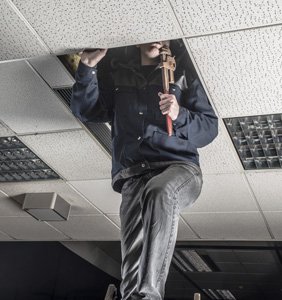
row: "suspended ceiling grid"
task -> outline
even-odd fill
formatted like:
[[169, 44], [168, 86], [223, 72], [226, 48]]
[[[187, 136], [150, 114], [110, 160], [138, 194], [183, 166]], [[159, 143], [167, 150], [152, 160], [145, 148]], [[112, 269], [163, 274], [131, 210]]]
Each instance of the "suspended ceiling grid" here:
[[[52, 182], [0, 183], [1, 199], [0, 240], [119, 240], [119, 212], [120, 196], [110, 189], [110, 157], [88, 133], [56, 96], [51, 88], [72, 85], [74, 81], [57, 58], [57, 54], [81, 50], [86, 47], [115, 47], [167, 39], [183, 38], [211, 101], [220, 118], [282, 112], [281, 102], [281, 41], [282, 3], [278, 1], [201, 1], [168, 0], [160, 1], [85, 1], [79, 6], [72, 1], [43, 1], [6, 0], [1, 2], [0, 65], [0, 94], [2, 106], [0, 113], [0, 136], [16, 135], [63, 178]], [[183, 212], [180, 223], [178, 240], [281, 240], [281, 195], [281, 170], [253, 171], [244, 171], [222, 122], [220, 122], [219, 136], [213, 143], [199, 151], [204, 178], [204, 186], [200, 197], [190, 210]], [[70, 220], [66, 222], [39, 222], [21, 212], [22, 195], [29, 192], [51, 192], [56, 192], [72, 204]]]

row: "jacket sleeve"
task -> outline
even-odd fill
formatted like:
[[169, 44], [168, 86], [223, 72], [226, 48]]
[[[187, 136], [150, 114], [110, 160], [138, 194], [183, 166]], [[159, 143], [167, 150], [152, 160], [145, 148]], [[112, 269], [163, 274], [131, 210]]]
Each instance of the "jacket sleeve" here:
[[199, 80], [195, 79], [192, 83], [187, 91], [185, 91], [183, 96], [181, 99], [181, 104], [179, 112], [177, 119], [173, 121], [173, 127], [176, 131], [176, 135], [182, 138], [187, 139], [191, 143], [198, 148], [203, 147], [211, 143], [218, 133], [218, 119], [213, 109], [209, 103], [207, 96]]
[[99, 78], [99, 87], [98, 84], [97, 70], [96, 66], [92, 68], [87, 66], [80, 62], [77, 70], [75, 76], [76, 83], [73, 85], [71, 102], [70, 106], [73, 113], [77, 118], [84, 122], [107, 122], [111, 121], [113, 112], [113, 107], [114, 87], [113, 81], [110, 75]]

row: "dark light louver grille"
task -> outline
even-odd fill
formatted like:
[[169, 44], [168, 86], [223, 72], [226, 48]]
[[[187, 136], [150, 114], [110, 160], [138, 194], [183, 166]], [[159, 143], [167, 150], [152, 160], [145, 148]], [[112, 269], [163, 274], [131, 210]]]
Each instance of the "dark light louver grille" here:
[[218, 272], [220, 271], [215, 264], [208, 255], [200, 255], [194, 250], [185, 249], [183, 250], [177, 250], [174, 252], [173, 261], [182, 271], [189, 272]]
[[16, 137], [13, 136], [9, 137], [0, 137], [0, 182], [25, 181], [37, 180], [56, 179], [60, 179], [59, 175], [57, 174]]
[[[84, 125], [110, 155], [112, 154], [111, 141], [111, 134], [110, 130], [107, 126], [107, 125], [102, 123], [98, 123], [84, 122]], [[68, 107], [70, 107], [70, 104], [72, 92], [72, 87], [67, 87], [63, 88], [55, 88], [53, 89], [55, 93], [59, 96]]]
[[246, 170], [259, 169], [276, 169], [282, 167], [282, 114], [277, 114], [273, 115], [251, 116], [248, 117], [232, 118], [223, 119], [228, 130], [241, 161]]

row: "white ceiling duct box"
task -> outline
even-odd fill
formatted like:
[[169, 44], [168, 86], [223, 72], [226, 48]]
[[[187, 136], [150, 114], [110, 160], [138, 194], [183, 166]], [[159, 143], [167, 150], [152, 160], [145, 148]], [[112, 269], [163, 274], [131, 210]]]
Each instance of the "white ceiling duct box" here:
[[40, 221], [60, 221], [60, 220], [64, 221], [68, 219], [71, 207], [71, 205], [65, 200], [56, 193], [30, 193], [25, 195], [25, 198], [23, 204], [22, 209]]

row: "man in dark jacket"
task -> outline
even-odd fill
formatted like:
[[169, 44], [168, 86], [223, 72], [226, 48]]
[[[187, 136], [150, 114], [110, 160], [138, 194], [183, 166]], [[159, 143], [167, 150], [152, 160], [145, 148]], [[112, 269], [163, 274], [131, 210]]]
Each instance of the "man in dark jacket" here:
[[[121, 227], [122, 267], [122, 278], [121, 289], [122, 299], [163, 299], [166, 280], [175, 245], [180, 212], [190, 206], [199, 196], [202, 185], [202, 179], [197, 148], [206, 146], [216, 137], [218, 120], [198, 79], [192, 79], [178, 61], [175, 76], [175, 83], [170, 85], [169, 94], [163, 94], [161, 71], [158, 67], [159, 59], [159, 49], [165, 45], [169, 46], [170, 41], [165, 41], [139, 45], [141, 57], [126, 64], [119, 63], [115, 71], [98, 79], [96, 65], [105, 55], [107, 50], [84, 51], [75, 78], [71, 106], [74, 115], [84, 122], [111, 122], [112, 130], [112, 187], [123, 195], [120, 209]], [[173, 136], [167, 136], [165, 114], [171, 117], [173, 125]]]

